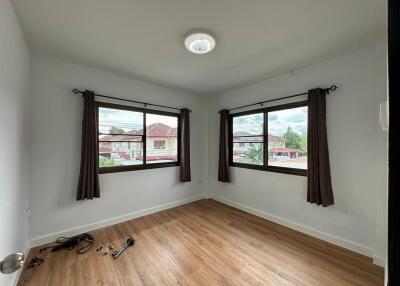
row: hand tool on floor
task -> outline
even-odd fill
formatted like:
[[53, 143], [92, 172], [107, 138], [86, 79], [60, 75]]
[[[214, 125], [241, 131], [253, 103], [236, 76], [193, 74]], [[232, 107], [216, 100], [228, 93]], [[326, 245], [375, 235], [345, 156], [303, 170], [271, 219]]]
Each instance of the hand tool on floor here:
[[61, 237], [56, 240], [56, 244], [51, 245], [44, 247], [39, 250], [39, 252], [42, 252], [50, 248], [52, 252], [55, 252], [64, 249], [72, 250], [76, 247], [82, 242], [84, 245], [77, 250], [78, 255], [79, 254], [84, 254], [88, 252], [92, 247], [94, 245], [95, 241], [93, 236], [87, 233], [84, 233], [79, 235], [68, 238], [69, 237]]
[[135, 241], [135, 240], [132, 236], [128, 236], [127, 240], [125, 244], [121, 249], [116, 252], [113, 252], [112, 255], [114, 259], [116, 259], [128, 248], [134, 245]]

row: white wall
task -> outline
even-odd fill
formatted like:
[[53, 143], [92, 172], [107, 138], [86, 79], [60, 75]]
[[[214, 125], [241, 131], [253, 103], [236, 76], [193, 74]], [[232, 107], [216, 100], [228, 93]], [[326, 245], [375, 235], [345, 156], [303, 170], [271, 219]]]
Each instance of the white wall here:
[[[27, 204], [29, 174], [28, 169], [29, 160], [28, 151], [28, 113], [30, 74], [30, 55], [18, 22], [13, 10], [8, 0], [1, 0], [0, 5], [0, 104], [2, 110], [0, 114], [0, 153], [1, 157], [0, 170], [0, 260], [11, 253], [24, 252], [26, 248], [26, 229], [27, 221], [25, 211]], [[17, 274], [4, 275], [0, 273], [0, 285], [10, 285]]]
[[[382, 265], [385, 256], [386, 232], [385, 206], [387, 174], [386, 163], [386, 133], [381, 130], [379, 124], [379, 103], [386, 100], [386, 48], [383, 42], [357, 52], [333, 59], [296, 71], [296, 75], [284, 75], [225, 93], [210, 101], [209, 142], [209, 187], [211, 195], [215, 197], [276, 221], [312, 234], [376, 258], [378, 263]], [[340, 87], [335, 93], [327, 96], [327, 119], [332, 178], [335, 200], [335, 205], [327, 209], [306, 203], [306, 177], [237, 168], [230, 167], [233, 180], [230, 184], [217, 183], [218, 137], [218, 110], [242, 105], [266, 99], [299, 93], [318, 86], [326, 87], [336, 84]]]
[[[63, 231], [82, 226], [121, 216], [181, 200], [188, 200], [204, 193], [207, 162], [207, 128], [207, 119], [204, 114], [208, 104], [205, 98], [135, 80], [93, 69], [41, 56], [34, 55], [32, 66], [33, 101], [32, 106], [32, 156], [31, 215], [29, 223], [29, 237], [38, 243], [44, 241], [40, 237]], [[174, 167], [107, 174], [100, 175], [101, 198], [90, 201], [76, 202], [75, 197], [79, 171], [82, 109], [83, 105], [81, 96], [72, 94], [71, 90], [75, 87], [81, 89], [92, 89], [97, 93], [179, 107], [187, 107], [193, 110], [191, 116], [191, 153], [192, 183], [179, 183], [179, 167]]]
[[[15, 15], [8, 0], [1, 0], [0, 5], [0, 95], [0, 132], [5, 140], [0, 140], [2, 164], [0, 164], [0, 259], [11, 253], [25, 250], [28, 238], [39, 244], [65, 231], [78, 232], [89, 225], [100, 226], [181, 202], [198, 198], [207, 193], [216, 198], [281, 223], [301, 230], [376, 258], [380, 265], [386, 258], [387, 218], [387, 138], [378, 125], [379, 103], [386, 100], [386, 45], [381, 43], [363, 50], [296, 71], [296, 76], [284, 75], [209, 98], [174, 90], [38, 55], [34, 55], [31, 75], [30, 55]], [[233, 180], [231, 184], [217, 183], [218, 133], [218, 110], [299, 92], [319, 86], [325, 87], [335, 83], [341, 88], [328, 98], [328, 127], [333, 185], [336, 203], [333, 207], [321, 208], [306, 203], [306, 179], [302, 177], [251, 170], [231, 168]], [[74, 201], [79, 170], [82, 103], [81, 97], [70, 93], [74, 87], [92, 89], [99, 93], [168, 105], [191, 108], [192, 183], [178, 183], [178, 167], [100, 175], [101, 199], [81, 202]], [[16, 275], [0, 275], [0, 285], [11, 285]], [[24, 211], [29, 207], [32, 211], [28, 222]], [[28, 204], [28, 188], [30, 200]]]

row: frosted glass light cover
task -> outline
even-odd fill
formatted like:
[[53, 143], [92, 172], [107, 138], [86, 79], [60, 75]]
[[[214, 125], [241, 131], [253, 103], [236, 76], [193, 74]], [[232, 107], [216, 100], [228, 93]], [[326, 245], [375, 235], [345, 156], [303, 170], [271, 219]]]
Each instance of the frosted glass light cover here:
[[209, 33], [205, 32], [194, 32], [196, 33], [192, 33], [185, 38], [185, 42], [184, 43], [187, 50], [193, 53], [198, 54], [203, 54], [207, 53], [211, 51], [215, 48], [216, 42], [215, 38]]

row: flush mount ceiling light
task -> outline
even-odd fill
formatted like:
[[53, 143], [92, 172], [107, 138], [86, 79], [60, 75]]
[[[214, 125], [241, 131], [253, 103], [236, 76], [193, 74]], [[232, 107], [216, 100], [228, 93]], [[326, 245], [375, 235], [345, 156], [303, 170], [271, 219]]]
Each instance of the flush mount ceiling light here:
[[211, 51], [215, 48], [216, 43], [216, 39], [214, 35], [210, 32], [206, 30], [201, 29], [197, 29], [197, 30], [190, 31], [185, 38], [185, 39], [184, 43], [187, 50], [195, 54], [205, 54]]

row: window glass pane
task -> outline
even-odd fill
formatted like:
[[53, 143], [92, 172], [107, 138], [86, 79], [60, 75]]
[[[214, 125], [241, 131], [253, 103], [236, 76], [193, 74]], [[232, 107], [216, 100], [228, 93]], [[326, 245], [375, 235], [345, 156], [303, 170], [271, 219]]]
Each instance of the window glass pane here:
[[233, 143], [233, 162], [240, 163], [259, 165], [263, 165], [263, 143]]
[[263, 135], [263, 113], [256, 113], [258, 114], [253, 114], [249, 115], [233, 117], [233, 137], [240, 136], [259, 135]]
[[117, 109], [100, 107], [99, 110], [99, 134], [124, 134], [139, 135], [143, 135], [143, 113], [141, 112], [130, 111]]
[[146, 164], [169, 162], [175, 162], [178, 160], [177, 151], [177, 136], [178, 118], [173, 116], [169, 116], [146, 113]]
[[143, 113], [116, 109], [99, 107], [99, 167], [109, 167], [135, 165], [139, 165], [143, 164]]
[[272, 166], [301, 169], [307, 169], [307, 106], [289, 109], [270, 112], [268, 114], [268, 165]]
[[264, 140], [263, 131], [263, 125], [264, 117], [263, 113], [258, 113], [249, 115], [233, 117], [232, 123], [233, 137], [233, 162], [240, 163], [260, 165], [263, 165], [263, 144]]
[[111, 167], [120, 166], [139, 165], [143, 164], [143, 142], [99, 142], [99, 167]]

